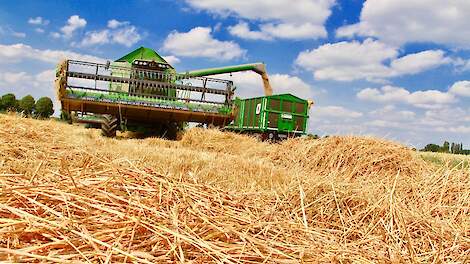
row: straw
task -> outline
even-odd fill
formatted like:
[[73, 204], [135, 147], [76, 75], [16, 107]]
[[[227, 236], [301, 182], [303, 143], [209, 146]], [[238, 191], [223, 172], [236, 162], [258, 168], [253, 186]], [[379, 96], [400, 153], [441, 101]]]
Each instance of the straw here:
[[0, 260], [11, 262], [63, 262], [208, 263], [332, 263], [387, 263], [391, 262], [464, 263], [470, 253], [470, 178], [468, 167], [444, 165], [434, 166], [409, 149], [391, 141], [360, 137], [332, 137], [320, 140], [296, 139], [274, 144], [258, 141], [251, 137], [214, 130], [190, 129], [179, 142], [152, 138], [136, 140], [121, 136], [117, 139], [101, 138], [99, 131], [53, 121], [42, 121], [0, 114]]

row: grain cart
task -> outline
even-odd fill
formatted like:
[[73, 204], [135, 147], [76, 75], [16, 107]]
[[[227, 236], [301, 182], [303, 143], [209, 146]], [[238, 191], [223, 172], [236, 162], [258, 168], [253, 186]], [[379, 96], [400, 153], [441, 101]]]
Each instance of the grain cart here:
[[[208, 69], [179, 73], [163, 58], [151, 49], [141, 47], [113, 62], [99, 63], [71, 60], [66, 60], [59, 64], [57, 71], [56, 88], [62, 108], [62, 112], [68, 115], [74, 112], [74, 121], [101, 126], [102, 134], [109, 137], [115, 136], [117, 130], [138, 130], [145, 128], [170, 138], [175, 138], [177, 132], [185, 122], [197, 122], [222, 127], [232, 124], [226, 128], [242, 132], [265, 133], [266, 129], [257, 131], [233, 124], [240, 112], [240, 98], [234, 102], [233, 97], [235, 88], [232, 81], [208, 77], [212, 75], [242, 71], [253, 71], [261, 75], [266, 95], [271, 96], [272, 91], [264, 64], [258, 63]], [[288, 130], [282, 130], [281, 134], [285, 134]], [[297, 131], [302, 130], [296, 127]]]
[[263, 139], [278, 140], [302, 135], [306, 133], [308, 117], [308, 114], [311, 104], [308, 100], [302, 99], [290, 94], [278, 94], [246, 99], [236, 98], [234, 102], [234, 120], [224, 128], [228, 130], [259, 135]]

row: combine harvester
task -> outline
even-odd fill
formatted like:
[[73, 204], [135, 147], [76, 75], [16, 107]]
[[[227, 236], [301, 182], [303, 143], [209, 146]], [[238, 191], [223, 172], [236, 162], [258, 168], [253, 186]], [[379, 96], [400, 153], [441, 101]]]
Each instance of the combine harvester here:
[[[174, 68], [152, 49], [141, 47], [117, 60], [104, 64], [72, 60], [66, 60], [59, 64], [57, 71], [56, 88], [62, 108], [62, 113], [73, 117], [74, 121], [101, 126], [103, 136], [114, 137], [117, 130], [127, 131], [148, 130], [171, 139], [176, 138], [176, 134], [186, 122], [193, 122], [220, 127], [232, 131], [257, 134], [264, 139], [278, 139], [305, 134], [311, 101], [302, 99], [290, 94], [273, 95], [265, 65], [261, 63], [249, 64], [177, 73]], [[263, 81], [265, 96], [247, 99], [233, 98], [235, 87], [232, 81], [207, 77], [214, 75], [252, 70], [261, 75]]]

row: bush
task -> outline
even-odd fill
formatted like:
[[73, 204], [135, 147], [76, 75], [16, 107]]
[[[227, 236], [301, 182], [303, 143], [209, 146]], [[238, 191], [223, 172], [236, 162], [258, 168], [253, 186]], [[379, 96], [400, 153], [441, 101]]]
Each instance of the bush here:
[[24, 114], [29, 115], [31, 115], [33, 111], [35, 106], [35, 102], [34, 98], [30, 95], [25, 95], [18, 103], [18, 110], [24, 112]]
[[48, 97], [42, 97], [36, 102], [35, 109], [35, 113], [36, 117], [43, 118], [49, 118], [54, 112], [52, 100]]
[[9, 110], [16, 111], [18, 103], [14, 94], [10, 93], [2, 96], [1, 100], [2, 102], [2, 106], [3, 110]]

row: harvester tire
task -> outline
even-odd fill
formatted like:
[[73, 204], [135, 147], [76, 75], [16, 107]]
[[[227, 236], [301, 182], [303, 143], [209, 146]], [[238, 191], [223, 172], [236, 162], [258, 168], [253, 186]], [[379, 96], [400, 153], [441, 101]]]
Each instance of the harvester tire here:
[[176, 140], [177, 138], [178, 128], [178, 124], [175, 122], [170, 122], [167, 127], [167, 129], [165, 133], [165, 137], [170, 140]]
[[111, 115], [103, 115], [103, 122], [101, 125], [101, 127], [102, 135], [106, 137], [114, 137], [116, 136], [116, 132], [118, 128], [119, 124], [119, 121], [115, 116]]

